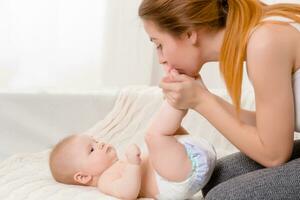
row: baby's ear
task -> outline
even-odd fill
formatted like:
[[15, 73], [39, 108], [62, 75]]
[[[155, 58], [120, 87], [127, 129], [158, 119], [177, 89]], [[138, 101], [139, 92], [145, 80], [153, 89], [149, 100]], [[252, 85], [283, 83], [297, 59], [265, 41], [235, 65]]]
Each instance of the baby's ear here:
[[73, 177], [75, 181], [81, 184], [82, 184], [86, 185], [91, 181], [92, 177], [91, 175], [88, 175], [81, 172], [77, 172]]

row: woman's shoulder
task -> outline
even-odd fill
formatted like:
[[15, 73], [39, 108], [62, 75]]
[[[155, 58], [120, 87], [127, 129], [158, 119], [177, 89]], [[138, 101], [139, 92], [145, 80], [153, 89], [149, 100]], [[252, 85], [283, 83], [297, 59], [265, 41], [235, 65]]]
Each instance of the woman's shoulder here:
[[257, 62], [263, 62], [267, 63], [272, 61], [272, 63], [283, 63], [290, 64], [291, 69], [294, 65], [292, 64], [296, 57], [297, 48], [299, 48], [300, 41], [299, 38], [299, 32], [289, 25], [285, 24], [272, 23], [268, 22], [269, 23], [264, 23], [258, 26], [253, 32], [249, 38], [246, 51], [246, 56], [247, 64], [257, 64]]
[[267, 23], [263, 23], [255, 29], [248, 41], [246, 53], [247, 69], [249, 78], [252, 83], [257, 76], [263, 78], [266, 74], [270, 74], [270, 72], [283, 75], [286, 74], [286, 78], [290, 77], [293, 66], [293, 63], [296, 57], [296, 51], [297, 45], [295, 45], [296, 37], [295, 30], [288, 25], [280, 24]]
[[247, 48], [247, 53], [250, 53], [261, 49], [262, 50], [270, 49], [271, 50], [278, 47], [285, 48], [292, 48], [296, 47], [295, 42], [299, 36], [299, 31], [295, 30], [291, 25], [284, 23], [280, 23], [264, 22], [255, 27], [254, 29], [249, 37]]

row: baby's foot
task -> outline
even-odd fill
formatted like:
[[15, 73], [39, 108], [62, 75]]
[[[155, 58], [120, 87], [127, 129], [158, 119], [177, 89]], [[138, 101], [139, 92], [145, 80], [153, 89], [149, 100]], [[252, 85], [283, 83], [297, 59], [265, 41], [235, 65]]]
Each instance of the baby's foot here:
[[178, 72], [176, 69], [171, 69], [167, 74], [164, 78], [163, 76], [163, 81], [166, 82], [174, 82], [177, 80], [173, 77], [180, 74]]

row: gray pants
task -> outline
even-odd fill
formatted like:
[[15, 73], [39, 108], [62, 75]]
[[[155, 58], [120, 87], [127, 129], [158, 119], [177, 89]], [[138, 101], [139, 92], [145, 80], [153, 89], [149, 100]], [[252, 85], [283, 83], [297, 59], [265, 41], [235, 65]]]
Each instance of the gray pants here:
[[203, 189], [202, 192], [206, 200], [260, 200], [264, 199], [269, 200], [282, 200], [286, 199], [293, 200], [300, 200], [300, 140], [295, 140], [293, 153], [290, 161], [280, 166], [271, 168], [265, 168], [241, 153], [235, 153], [218, 160], [217, 164], [210, 181]]

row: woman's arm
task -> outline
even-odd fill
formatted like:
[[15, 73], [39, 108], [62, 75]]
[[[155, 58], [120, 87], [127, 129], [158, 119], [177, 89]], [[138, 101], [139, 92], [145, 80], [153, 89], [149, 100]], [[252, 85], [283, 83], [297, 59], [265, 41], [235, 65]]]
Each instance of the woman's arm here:
[[295, 63], [297, 43], [298, 35], [292, 34], [291, 27], [275, 24], [266, 24], [259, 27], [252, 35], [248, 43], [247, 50], [248, 75], [254, 87], [256, 108], [255, 119], [256, 124], [247, 122], [253, 122], [253, 118], [249, 121], [248, 117], [238, 120], [230, 107], [214, 95], [207, 90], [200, 77], [196, 80], [183, 74], [175, 76], [174, 82], [170, 83], [163, 81], [160, 84], [169, 103], [174, 107], [180, 109], [186, 109], [191, 108], [197, 111], [201, 114], [229, 140], [234, 145], [241, 151], [254, 160], [267, 167], [279, 165], [287, 161], [291, 154], [293, 146], [294, 120], [294, 111], [293, 92], [291, 76], [292, 72], [292, 67]]
[[274, 34], [274, 30], [264, 27], [256, 31], [249, 42], [247, 56], [249, 77], [252, 81], [255, 93], [256, 107], [256, 124], [252, 125], [238, 120], [228, 107], [221, 101], [213, 95], [208, 95], [205, 101], [202, 99], [200, 104], [194, 108], [211, 122], [219, 131], [239, 149], [247, 155], [261, 164], [268, 167], [275, 166], [284, 163], [289, 159], [292, 149], [293, 143], [294, 121], [294, 110], [291, 71], [292, 62], [290, 46], [286, 41], [282, 42], [283, 37], [278, 34]]
[[[256, 124], [256, 113], [255, 111], [251, 111], [243, 109], [240, 109], [240, 112], [239, 117], [242, 122], [249, 125], [255, 126]], [[234, 106], [220, 97], [216, 95], [213, 96], [215, 96], [215, 100], [219, 101], [218, 102], [227, 112], [236, 117], [238, 116], [236, 110]]]

